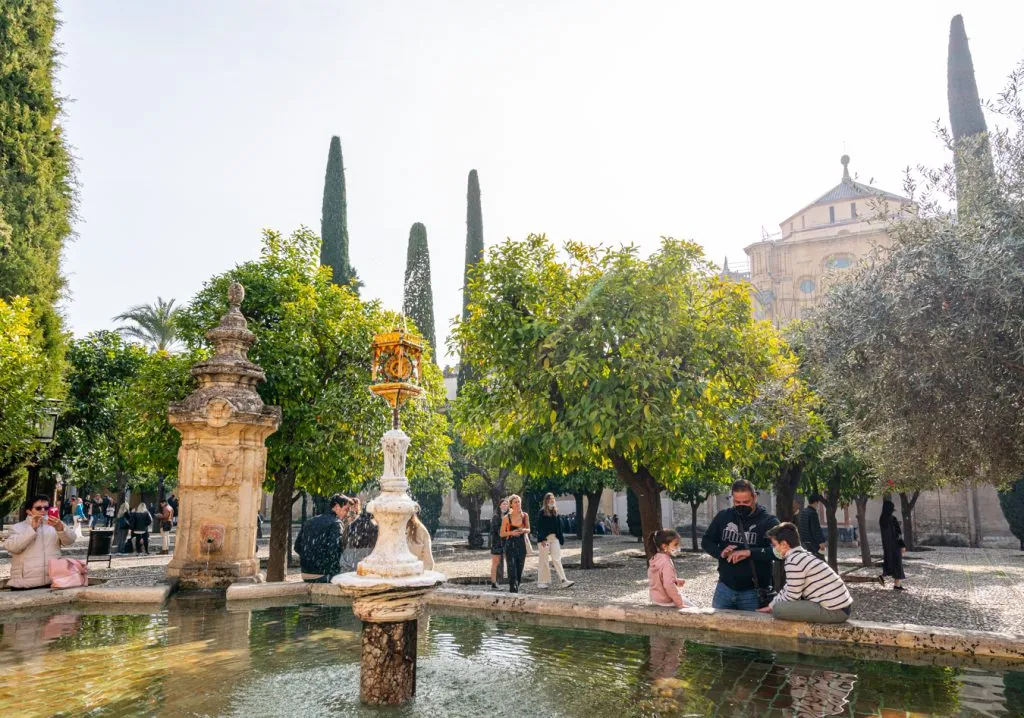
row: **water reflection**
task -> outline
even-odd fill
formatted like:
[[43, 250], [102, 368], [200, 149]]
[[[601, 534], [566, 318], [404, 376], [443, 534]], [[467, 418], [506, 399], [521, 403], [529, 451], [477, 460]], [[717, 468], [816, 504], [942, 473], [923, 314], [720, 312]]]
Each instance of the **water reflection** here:
[[[1024, 704], [1024, 673], [912, 665], [836, 657], [821, 657], [712, 646], [667, 629], [648, 636], [486, 618], [436, 615], [421, 621], [419, 695], [412, 705], [387, 713], [396, 716], [508, 716], [527, 710], [534, 715], [571, 718], [662, 716], [885, 716], [889, 715], [1018, 716]], [[359, 623], [347, 607], [315, 605], [236, 609], [213, 597], [175, 598], [164, 612], [133, 615], [113, 606], [109, 615], [71, 613], [0, 616], [0, 716], [245, 716], [317, 715], [380, 716], [358, 704]]]

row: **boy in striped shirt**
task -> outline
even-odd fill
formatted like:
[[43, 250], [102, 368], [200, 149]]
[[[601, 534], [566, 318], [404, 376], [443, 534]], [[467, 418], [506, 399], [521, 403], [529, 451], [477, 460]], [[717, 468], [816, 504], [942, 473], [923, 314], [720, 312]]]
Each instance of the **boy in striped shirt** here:
[[842, 579], [833, 571], [829, 565], [802, 547], [799, 532], [794, 524], [786, 522], [769, 529], [767, 535], [772, 545], [775, 556], [784, 561], [786, 583], [783, 589], [767, 607], [757, 610], [772, 613], [774, 617], [783, 620], [817, 623], [842, 623], [849, 618], [853, 601]]

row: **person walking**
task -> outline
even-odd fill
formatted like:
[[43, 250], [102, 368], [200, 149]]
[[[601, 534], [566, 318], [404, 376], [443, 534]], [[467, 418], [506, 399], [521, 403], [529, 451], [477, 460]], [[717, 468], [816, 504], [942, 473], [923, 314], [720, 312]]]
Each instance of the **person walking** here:
[[164, 500], [160, 502], [160, 512], [159, 516], [161, 540], [161, 555], [166, 555], [169, 553], [170, 541], [170, 534], [172, 529], [174, 512], [168, 501]]
[[696, 605], [680, 592], [686, 581], [678, 578], [672, 558], [678, 553], [680, 541], [679, 533], [669, 529], [662, 529], [651, 533], [648, 541], [655, 547], [657, 552], [648, 564], [649, 595], [651, 602], [660, 607], [691, 608]]
[[345, 537], [345, 525], [353, 500], [341, 494], [336, 494], [329, 499], [329, 512], [308, 520], [301, 528], [295, 542], [295, 550], [299, 555], [303, 581], [307, 583], [329, 583], [333, 576], [343, 572], [341, 568]]
[[853, 600], [843, 580], [827, 563], [803, 547], [799, 531], [792, 523], [784, 522], [773, 527], [767, 532], [775, 557], [784, 561], [786, 581], [783, 588], [767, 607], [759, 608], [761, 612], [771, 613], [776, 619], [817, 623], [843, 623], [850, 617]]
[[84, 503], [81, 497], [75, 497], [74, 501], [73, 516], [74, 527], [76, 531], [85, 525], [87, 519], [84, 506]]
[[560, 556], [561, 547], [564, 543], [564, 537], [558, 515], [556, 500], [554, 494], [549, 492], [543, 498], [542, 507], [538, 513], [536, 523], [539, 548], [538, 582], [537, 587], [541, 589], [549, 588], [551, 584], [551, 568], [552, 564], [563, 588], [568, 588], [574, 585], [574, 581], [567, 580]]
[[827, 537], [822, 530], [818, 510], [822, 497], [816, 493], [810, 495], [807, 500], [807, 505], [799, 511], [797, 524], [802, 543], [802, 547], [819, 559], [823, 559], [824, 547], [827, 542]]
[[114, 501], [108, 493], [103, 496], [101, 503], [101, 507], [104, 523], [104, 528], [109, 528], [113, 526], [116, 506]]
[[895, 504], [890, 500], [885, 498], [879, 521], [883, 554], [883, 572], [880, 579], [884, 585], [884, 577], [892, 577], [894, 581], [894, 590], [899, 591], [907, 590], [901, 584], [902, 580], [906, 578], [903, 567], [903, 556], [907, 550], [903, 539], [900, 524], [895, 515]]
[[11, 526], [10, 535], [2, 545], [11, 555], [11, 569], [9, 585], [12, 589], [21, 590], [50, 586], [49, 560], [61, 557], [61, 547], [70, 546], [75, 543], [77, 532], [67, 530], [59, 518], [47, 515], [51, 503], [46, 495], [38, 495], [25, 502], [26, 519]]
[[617, 514], [613, 514], [611, 519], [612, 525], [612, 531], [615, 536], [620, 536], [620, 531], [619, 518]]
[[497, 583], [497, 576], [499, 567], [503, 559], [503, 541], [501, 537], [501, 526], [505, 516], [509, 509], [509, 504], [508, 499], [502, 499], [497, 510], [491, 520], [490, 552], [491, 556], [491, 565], [490, 576], [492, 589], [497, 590], [499, 587]]
[[134, 543], [134, 549], [136, 554], [144, 553], [149, 555], [149, 535], [150, 527], [153, 522], [153, 518], [147, 506], [144, 502], [140, 501], [134, 512], [131, 515], [131, 532]]
[[[744, 479], [739, 479], [730, 486], [733, 505], [719, 512], [711, 523], [702, 539], [702, 549], [717, 560], [719, 580], [714, 594], [712, 607], [716, 609], [732, 609], [744, 611], [756, 611], [759, 607], [759, 592], [769, 590], [772, 583], [772, 564], [774, 557], [766, 532], [780, 521], [756, 501], [756, 492], [752, 484]], [[653, 547], [649, 547], [649, 552], [653, 553]]]
[[90, 529], [94, 529], [101, 520], [104, 520], [103, 506], [101, 496], [98, 494], [93, 494], [90, 499], [90, 506], [91, 510], [90, 515]]
[[510, 593], [519, 593], [527, 552], [526, 545], [526, 536], [530, 530], [529, 518], [522, 510], [522, 501], [518, 495], [514, 494], [509, 497], [509, 510], [502, 520], [500, 535], [503, 541], [503, 545], [510, 589]]

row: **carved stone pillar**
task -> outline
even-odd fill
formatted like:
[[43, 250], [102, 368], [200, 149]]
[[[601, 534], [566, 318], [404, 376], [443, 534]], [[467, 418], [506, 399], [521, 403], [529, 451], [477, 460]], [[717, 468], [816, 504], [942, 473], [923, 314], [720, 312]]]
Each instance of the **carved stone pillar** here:
[[266, 469], [265, 439], [280, 426], [281, 408], [264, 405], [254, 386], [266, 378], [261, 369], [248, 360], [247, 353], [256, 340], [239, 309], [245, 293], [241, 285], [233, 282], [228, 293], [230, 309], [206, 336], [214, 344], [215, 356], [194, 366], [191, 373], [199, 380], [199, 388], [183, 401], [170, 406], [169, 422], [183, 435], [178, 455], [179, 510], [177, 536], [173, 557], [166, 572], [184, 588], [220, 588], [235, 582], [259, 580], [259, 564], [256, 555], [257, 516]]

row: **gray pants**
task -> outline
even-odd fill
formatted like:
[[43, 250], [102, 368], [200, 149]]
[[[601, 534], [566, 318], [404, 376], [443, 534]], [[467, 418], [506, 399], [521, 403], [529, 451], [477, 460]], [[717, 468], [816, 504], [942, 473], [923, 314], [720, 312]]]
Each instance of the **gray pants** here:
[[794, 601], [780, 601], [775, 603], [772, 610], [772, 615], [777, 619], [791, 621], [800, 621], [812, 623], [841, 623], [848, 620], [849, 615], [844, 609], [826, 609], [818, 603], [807, 600], [798, 600]]

